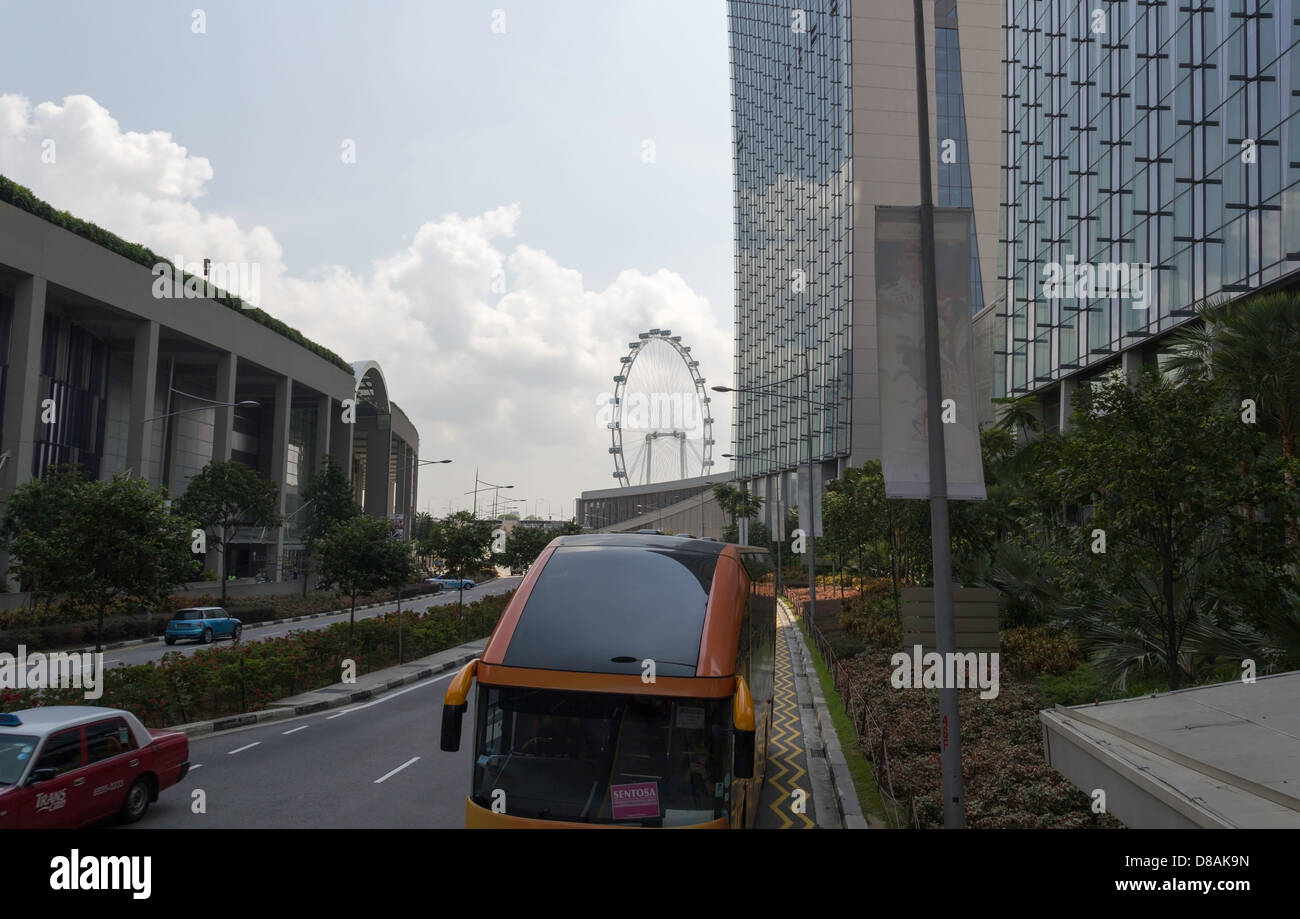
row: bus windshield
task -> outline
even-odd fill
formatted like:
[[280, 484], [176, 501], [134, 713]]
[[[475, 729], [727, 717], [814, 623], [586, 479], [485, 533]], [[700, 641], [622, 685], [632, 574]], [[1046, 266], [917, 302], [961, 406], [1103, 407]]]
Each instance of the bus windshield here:
[[481, 687], [477, 715], [473, 800], [482, 807], [515, 816], [574, 822], [665, 827], [699, 824], [728, 816], [731, 744], [730, 699], [690, 699], [487, 686]]

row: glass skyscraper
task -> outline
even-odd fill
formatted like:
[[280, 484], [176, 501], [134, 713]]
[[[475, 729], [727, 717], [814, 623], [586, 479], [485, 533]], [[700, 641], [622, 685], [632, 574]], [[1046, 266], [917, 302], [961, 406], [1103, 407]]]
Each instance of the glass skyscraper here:
[[[848, 3], [828, 0], [800, 5], [762, 0], [730, 2], [735, 173], [736, 266], [735, 374], [738, 388], [771, 388], [775, 395], [737, 394], [734, 451], [742, 478], [788, 469], [807, 459], [806, 424], [812, 420], [812, 455], [823, 458], [842, 456], [848, 451], [850, 406], [849, 353], [853, 288], [850, 274], [852, 121], [849, 78], [850, 55]], [[805, 358], [811, 372], [811, 384], [805, 380]]]
[[[734, 455], [737, 475], [767, 501], [767, 522], [774, 522], [774, 501], [790, 506], [781, 479], [809, 458], [809, 434], [819, 485], [849, 466], [880, 457], [880, 411], [876, 351], [874, 236], [876, 207], [920, 203], [912, 10], [910, 3], [853, 0], [729, 0], [735, 188], [736, 270]], [[975, 256], [971, 264], [972, 302], [977, 313], [995, 298], [1001, 111], [1001, 0], [926, 0], [927, 52], [935, 202], [973, 208]]]
[[[1118, 365], [1131, 374], [1141, 363], [1159, 363], [1162, 335], [1188, 320], [1201, 300], [1231, 297], [1282, 282], [1300, 266], [1300, 121], [1300, 65], [1294, 51], [1300, 35], [1300, 0], [1221, 0], [1082, 3], [1063, 0], [1005, 0], [1005, 210], [998, 269], [1003, 292], [996, 314], [992, 376], [993, 396], [1040, 393], [1049, 429], [1068, 419], [1072, 387]], [[1134, 290], [1083, 289], [1083, 296], [1049, 296], [1042, 284], [1060, 265], [1151, 267], [1142, 303]]]

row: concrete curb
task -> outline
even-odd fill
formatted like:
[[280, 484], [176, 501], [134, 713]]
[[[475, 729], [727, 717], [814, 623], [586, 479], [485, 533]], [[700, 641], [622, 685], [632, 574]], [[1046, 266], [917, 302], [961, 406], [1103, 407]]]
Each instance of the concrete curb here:
[[[349, 612], [349, 608], [302, 615], [294, 617], [263, 621], [249, 624], [247, 628], [258, 628], [331, 616]], [[163, 640], [163, 636], [151, 636], [146, 638], [124, 640], [103, 645], [103, 651], [114, 650], [144, 644], [157, 643]], [[410, 600], [418, 602], [427, 598], [446, 595], [453, 592], [442, 591], [436, 593], [424, 594], [410, 598], [404, 598], [403, 602]], [[390, 604], [396, 602], [391, 600], [357, 606], [358, 611], [369, 609]], [[95, 653], [93, 648], [67, 650], [63, 653]], [[476, 587], [498, 580], [494, 578], [476, 583]]]
[[[374, 678], [389, 671], [403, 670], [427, 660], [429, 665], [397, 677], [380, 681], [371, 686], [336, 695], [330, 698], [290, 705], [281, 702], [271, 703], [271, 707], [261, 711], [169, 727], [164, 730], [184, 732], [188, 737], [201, 737], [240, 727], [282, 720], [342, 707], [375, 698], [391, 690], [422, 681], [462, 666], [482, 653], [482, 646], [469, 643], [450, 650], [456, 652], [452, 657], [436, 662], [432, 659], [449, 652], [444, 651], [410, 663], [363, 675], [360, 679]], [[307, 691], [298, 695], [308, 695], [314, 692], [342, 689], [353, 684], [336, 683], [329, 686]]]
[[841, 827], [848, 829], [869, 829], [869, 825], [862, 812], [840, 740], [834, 725], [809, 648], [790, 606], [782, 599], [782, 606], [794, 624], [793, 633], [796, 639], [797, 659], [792, 661], [794, 671], [805, 680], [812, 699], [812, 714], [804, 713], [805, 725], [811, 720], [816, 726], [817, 746], [810, 742], [812, 735], [804, 731], [811, 773], [814, 757], [813, 749], [823, 750], [835, 799], [835, 806]]

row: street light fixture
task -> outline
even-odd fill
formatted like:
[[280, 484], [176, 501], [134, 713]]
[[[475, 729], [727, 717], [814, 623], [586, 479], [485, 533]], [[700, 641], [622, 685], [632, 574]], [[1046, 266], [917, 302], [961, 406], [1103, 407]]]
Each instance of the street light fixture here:
[[[197, 411], [202, 411], [218, 407], [259, 407], [260, 403], [253, 400], [245, 400], [237, 402], [218, 402], [212, 401], [207, 405], [189, 409], [171, 412], [144, 420], [150, 422], [165, 419], [177, 415]], [[199, 398], [173, 390], [190, 398]]]
[[[169, 408], [171, 403], [171, 394], [175, 393], [197, 401], [206, 402], [210, 404], [189, 409], [168, 412], [162, 415], [151, 418], [145, 419], [145, 423], [160, 420], [165, 420], [176, 415], [212, 409], [219, 407], [261, 407], [259, 402], [252, 400], [245, 400], [237, 402], [220, 402], [192, 395], [169, 387], [167, 403]], [[164, 425], [161, 441], [161, 448], [162, 454], [160, 458], [161, 472], [160, 478], [164, 487], [169, 485], [167, 450], [170, 431], [170, 425]], [[141, 472], [143, 477], [143, 468]]]

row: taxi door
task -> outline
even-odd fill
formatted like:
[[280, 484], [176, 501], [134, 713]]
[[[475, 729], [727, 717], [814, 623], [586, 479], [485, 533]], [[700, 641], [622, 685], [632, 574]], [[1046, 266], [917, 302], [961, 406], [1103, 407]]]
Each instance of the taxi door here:
[[98, 820], [112, 816], [120, 810], [127, 792], [141, 770], [141, 753], [125, 720], [119, 716], [109, 718], [87, 725], [85, 729], [87, 760], [91, 773], [88, 793], [89, 820]]
[[26, 786], [18, 803], [18, 817], [20, 828], [74, 828], [84, 824], [90, 795], [89, 775], [90, 769], [86, 764], [81, 727], [75, 727], [53, 733], [46, 740], [31, 773], [47, 768], [57, 770], [54, 778]]

